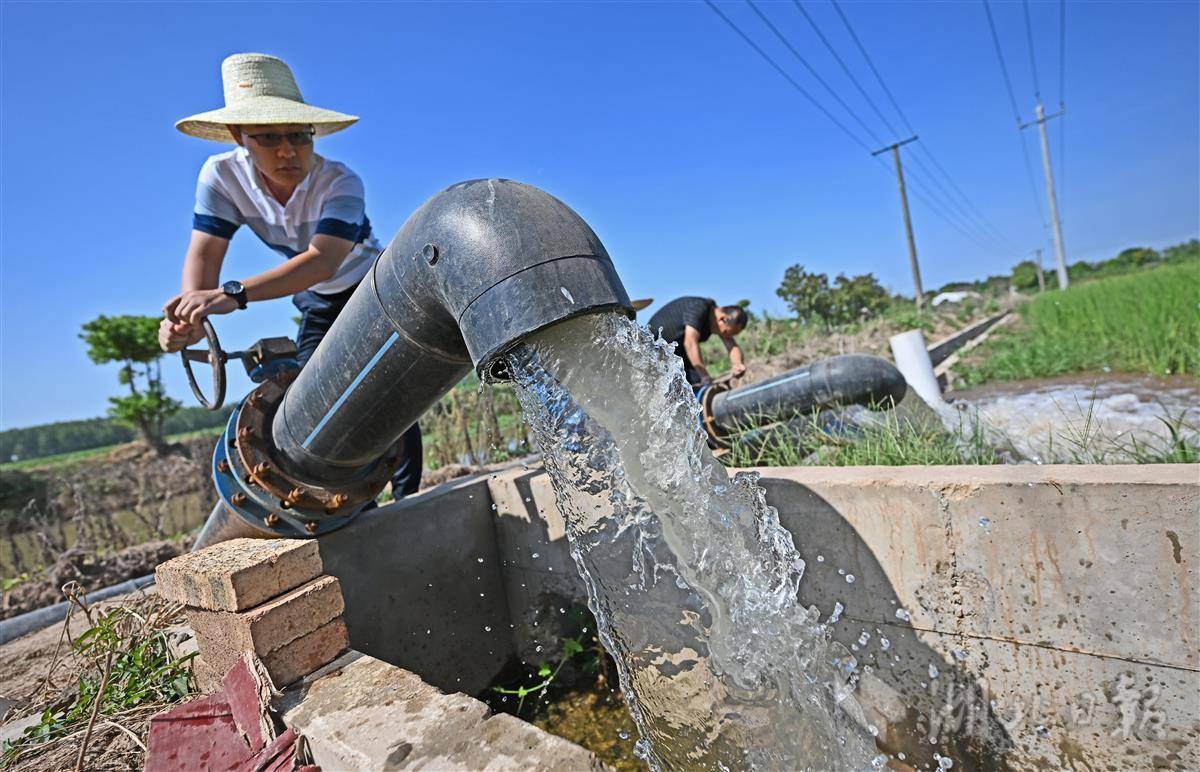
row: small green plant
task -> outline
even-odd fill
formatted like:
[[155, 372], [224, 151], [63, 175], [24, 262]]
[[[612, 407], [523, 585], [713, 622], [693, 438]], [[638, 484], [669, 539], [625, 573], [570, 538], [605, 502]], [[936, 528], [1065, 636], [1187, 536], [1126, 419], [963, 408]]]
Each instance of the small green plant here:
[[[13, 740], [6, 741], [0, 749], [0, 759], [6, 767], [36, 753], [45, 746], [83, 731], [77, 768], [81, 765], [98, 718], [106, 716], [106, 724], [115, 724], [116, 717], [178, 701], [193, 691], [191, 664], [194, 653], [178, 659], [171, 654], [164, 629], [181, 618], [182, 607], [151, 595], [132, 604], [98, 610], [90, 608], [80, 598], [81, 591], [69, 587], [63, 589], [72, 603], [72, 612], [78, 609], [87, 617], [90, 627], [70, 643], [80, 663], [74, 689], [62, 696], [51, 697], [43, 706], [39, 721]], [[59, 661], [57, 653], [42, 688], [49, 686], [55, 666]]]
[[542, 692], [549, 688], [558, 676], [565, 664], [575, 656], [585, 652], [580, 637], [563, 639], [560, 651], [560, 658], [553, 670], [548, 662], [539, 663], [536, 673], [541, 681], [532, 686], [519, 685], [515, 689], [497, 686], [492, 687], [493, 692], [503, 695], [516, 696], [518, 700], [516, 715], [520, 715], [526, 697]]

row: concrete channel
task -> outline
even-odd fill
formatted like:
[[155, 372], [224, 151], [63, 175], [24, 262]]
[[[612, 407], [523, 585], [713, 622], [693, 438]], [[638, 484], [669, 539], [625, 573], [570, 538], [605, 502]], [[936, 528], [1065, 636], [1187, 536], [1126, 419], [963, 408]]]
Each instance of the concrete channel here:
[[[1200, 769], [1200, 623], [1197, 606], [1200, 595], [1200, 467], [1193, 465], [1124, 466], [1020, 466], [981, 467], [761, 468], [763, 486], [808, 563], [800, 597], [827, 616], [843, 605], [833, 636], [859, 664], [858, 704], [885, 751], [920, 769], [940, 752], [962, 769]], [[309, 737], [317, 757], [343, 763], [354, 718], [396, 704], [393, 692], [412, 694], [416, 687], [379, 683], [421, 679], [445, 700], [483, 692], [509, 660], [555, 643], [557, 608], [584, 601], [548, 478], [540, 468], [516, 468], [464, 478], [372, 512], [319, 540], [325, 570], [342, 581], [351, 646], [364, 660], [355, 666], [378, 685], [365, 691], [348, 679], [312, 676], [288, 697], [288, 717]], [[421, 711], [390, 708], [390, 731], [414, 757], [448, 760], [455, 733], [440, 731], [441, 722], [415, 719]], [[526, 762], [547, 767], [587, 763], [587, 755], [571, 756], [570, 744], [531, 728], [522, 738]], [[340, 702], [352, 702], [357, 711], [328, 710]], [[380, 763], [400, 746], [380, 747]], [[318, 696], [325, 708], [304, 707]]]

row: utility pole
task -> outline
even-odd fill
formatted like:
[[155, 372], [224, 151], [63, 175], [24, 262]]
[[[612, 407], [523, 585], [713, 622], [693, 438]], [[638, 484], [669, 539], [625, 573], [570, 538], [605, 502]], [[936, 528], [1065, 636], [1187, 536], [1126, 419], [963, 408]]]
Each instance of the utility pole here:
[[1036, 257], [1036, 265], [1039, 293], [1044, 293], [1045, 289], [1045, 282], [1041, 256], [1043, 250], [1039, 248], [1034, 250]]
[[918, 310], [923, 309], [923, 291], [905, 186], [899, 148], [904, 145], [915, 141], [919, 138], [915, 135], [910, 138], [893, 144], [872, 153], [873, 157], [890, 150], [894, 159], [906, 233], [909, 258], [914, 285], [916, 303]]
[[1060, 289], [1066, 289], [1069, 284], [1063, 240], [1050, 159], [1045, 123], [1049, 120], [1063, 115], [1065, 109], [1049, 116], [1045, 115], [1042, 103], [1038, 101], [1035, 108], [1036, 118], [1032, 123], [1019, 124], [1022, 130], [1032, 125], [1038, 125], [1041, 144], [1044, 173], [1055, 243], [1057, 275]]

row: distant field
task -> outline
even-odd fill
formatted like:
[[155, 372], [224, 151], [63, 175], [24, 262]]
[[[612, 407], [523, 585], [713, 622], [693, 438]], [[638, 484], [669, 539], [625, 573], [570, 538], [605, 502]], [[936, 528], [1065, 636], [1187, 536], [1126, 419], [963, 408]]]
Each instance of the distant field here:
[[[0, 464], [0, 469], [6, 470], [25, 471], [36, 469], [62, 469], [70, 466], [79, 461], [108, 452], [124, 443], [119, 443], [104, 446], [43, 457]], [[208, 436], [216, 437], [225, 427], [219, 426], [168, 435], [167, 442], [177, 442], [195, 437]]]
[[1151, 375], [1197, 375], [1200, 371], [1200, 261], [1147, 269], [1138, 273], [1083, 283], [1064, 291], [1053, 291], [1038, 295], [1020, 307], [1020, 324], [1001, 330], [970, 354], [958, 373], [971, 385], [994, 381], [1038, 378], [1088, 371], [1140, 373]]

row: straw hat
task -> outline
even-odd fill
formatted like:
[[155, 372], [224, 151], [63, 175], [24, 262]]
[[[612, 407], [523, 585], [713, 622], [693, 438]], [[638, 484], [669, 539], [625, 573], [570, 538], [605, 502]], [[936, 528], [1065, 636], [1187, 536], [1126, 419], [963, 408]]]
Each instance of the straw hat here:
[[185, 134], [218, 142], [235, 143], [226, 125], [271, 124], [312, 124], [318, 136], [328, 135], [348, 127], [357, 121], [359, 117], [311, 106], [304, 102], [291, 71], [283, 61], [270, 55], [251, 53], [229, 55], [222, 63], [221, 70], [226, 107], [193, 115], [176, 122], [175, 127]]

